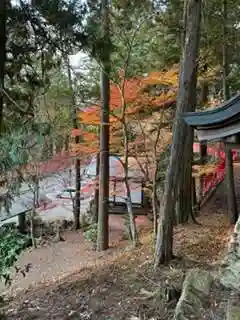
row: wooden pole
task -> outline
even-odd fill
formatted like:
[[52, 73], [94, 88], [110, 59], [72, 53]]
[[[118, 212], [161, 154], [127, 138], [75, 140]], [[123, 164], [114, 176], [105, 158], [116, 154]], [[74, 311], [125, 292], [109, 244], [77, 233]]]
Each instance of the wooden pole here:
[[[200, 165], [205, 165], [207, 161], [207, 144], [205, 143], [200, 143]], [[204, 179], [204, 175], [201, 175], [200, 178], [200, 188], [198, 197], [199, 203], [200, 203], [203, 198], [203, 189]]]
[[26, 216], [25, 212], [18, 215], [18, 220], [19, 232], [23, 234], [27, 233], [26, 232]]

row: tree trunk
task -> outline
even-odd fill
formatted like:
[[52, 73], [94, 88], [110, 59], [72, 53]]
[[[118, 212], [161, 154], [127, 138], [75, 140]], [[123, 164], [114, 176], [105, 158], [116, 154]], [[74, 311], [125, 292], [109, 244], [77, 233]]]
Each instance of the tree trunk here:
[[[193, 150], [192, 148], [194, 140], [192, 128], [184, 124], [185, 135], [187, 138], [185, 142], [184, 150], [184, 156], [181, 168], [180, 178], [178, 182], [178, 203], [176, 207], [176, 216], [175, 223], [178, 224], [186, 223], [192, 215], [192, 166]], [[184, 3], [183, 22], [184, 20], [183, 41], [183, 48], [182, 52], [184, 52], [185, 41], [187, 32], [187, 27], [189, 15], [189, 0], [185, 0]], [[189, 85], [193, 87], [190, 93], [191, 97], [189, 99], [189, 106], [186, 111], [195, 111], [196, 101], [197, 99], [196, 86], [194, 82]]]
[[[80, 198], [81, 184], [81, 163], [79, 158], [77, 158], [75, 162], [75, 169], [76, 175], [75, 186], [76, 191], [75, 196], [74, 215], [74, 226], [75, 230], [81, 229], [80, 228], [80, 214], [81, 202]], [[79, 143], [79, 140], [77, 140], [78, 141], [77, 143]], [[76, 141], [75, 142], [76, 143]]]
[[193, 94], [196, 93], [196, 89], [198, 60], [199, 36], [201, 13], [201, 0], [189, 0], [188, 7], [186, 37], [183, 56], [181, 65], [177, 103], [177, 108], [173, 136], [173, 140], [168, 170], [166, 175], [164, 195], [160, 210], [160, 216], [161, 222], [158, 227], [157, 241], [156, 242], [154, 267], [157, 268], [162, 263], [169, 263], [173, 256], [173, 229], [174, 211], [176, 200], [176, 193], [180, 176], [182, 161], [184, 153], [185, 132], [186, 134], [185, 125], [182, 118], [182, 112], [193, 110]]
[[196, 185], [196, 181], [194, 177], [192, 179], [192, 211], [193, 217], [196, 217], [199, 211], [199, 206], [197, 198]]
[[[198, 212], [200, 208], [200, 204], [202, 200], [203, 196], [204, 179], [204, 175], [202, 175], [198, 178], [199, 185], [198, 183], [198, 188], [196, 188], [196, 179], [194, 179], [195, 190], [196, 200], [197, 202], [195, 207]], [[201, 107], [205, 107], [207, 105], [208, 101], [209, 87], [209, 83], [206, 81], [202, 81], [201, 85], [200, 100], [200, 105]], [[200, 164], [201, 166], [207, 163], [207, 144], [201, 142], [199, 145], [200, 160]]]
[[229, 221], [230, 225], [234, 224], [237, 222], [238, 216], [238, 211], [236, 199], [235, 187], [234, 178], [234, 174], [232, 156], [232, 150], [228, 148], [225, 148], [226, 158], [226, 187], [228, 199], [228, 207]]
[[30, 233], [32, 242], [32, 246], [36, 249], [37, 248], [37, 244], [35, 236], [35, 220], [34, 222], [35, 218], [35, 209], [32, 209], [30, 215]]
[[30, 233], [33, 247], [36, 248], [37, 248], [37, 244], [35, 234], [35, 226], [36, 208], [37, 196], [36, 189], [37, 191], [37, 186], [35, 183], [33, 187], [34, 188], [33, 193], [33, 206], [31, 211], [30, 212]]
[[[75, 161], [75, 172], [76, 176], [75, 181], [75, 196], [73, 210], [74, 210], [73, 214], [74, 218], [74, 226], [75, 230], [81, 229], [80, 228], [80, 218], [81, 202], [80, 198], [81, 194], [80, 195], [81, 189], [81, 164], [80, 159], [78, 156]], [[66, 62], [68, 71], [68, 76], [69, 86], [71, 91], [72, 101], [72, 115], [73, 125], [74, 129], [78, 129], [77, 108], [76, 106], [75, 95], [73, 86], [72, 77], [69, 59], [68, 57], [65, 57]], [[77, 146], [80, 142], [80, 136], [76, 134], [75, 139], [75, 143]]]
[[18, 215], [18, 219], [19, 231], [20, 233], [25, 234], [26, 232], [26, 215], [25, 213], [21, 213], [23, 214]]
[[93, 217], [93, 221], [94, 223], [98, 223], [98, 219], [99, 203], [99, 159], [99, 153], [97, 154], [96, 163], [96, 181], [97, 183], [94, 196], [94, 200]]
[[186, 134], [186, 139], [184, 149], [184, 160], [182, 163], [179, 184], [178, 204], [176, 214], [176, 223], [181, 224], [186, 223], [192, 215], [192, 162], [193, 154], [192, 150], [193, 142], [193, 132], [192, 128], [185, 126]]
[[[228, 202], [229, 220], [230, 224], [235, 224], [238, 217], [238, 212], [236, 195], [235, 191], [234, 176], [233, 164], [232, 155], [232, 150], [228, 148], [225, 148], [226, 158], [226, 180], [227, 184]], [[227, 25], [228, 21], [227, 0], [223, 0], [222, 17], [223, 15], [223, 48], [222, 46], [223, 54], [223, 93], [225, 101], [229, 99], [230, 97], [229, 87], [228, 82], [229, 68], [228, 45], [227, 46], [228, 32]]]
[[127, 209], [129, 217], [130, 229], [131, 235], [131, 239], [133, 243], [134, 247], [135, 247], [139, 244], [136, 225], [135, 220], [134, 214], [132, 206], [131, 193], [129, 183], [129, 164], [128, 160], [129, 156], [129, 149], [128, 142], [129, 144], [128, 133], [128, 129], [125, 117], [125, 111], [126, 107], [124, 101], [123, 114], [123, 129], [124, 149], [124, 160], [122, 164], [124, 169], [124, 177], [125, 185], [127, 193], [127, 200], [126, 198], [127, 204]]
[[[201, 143], [200, 144], [200, 164], [201, 166], [206, 164], [207, 160], [207, 144]], [[199, 177], [200, 181], [199, 188], [198, 200], [200, 203], [203, 197], [204, 178], [204, 175], [202, 175]]]
[[35, 176], [33, 176], [33, 187], [34, 191], [33, 189], [34, 195], [34, 207], [37, 208], [40, 206], [40, 192], [39, 177], [37, 172]]
[[227, 0], [223, 0], [222, 17], [223, 15], [223, 44], [222, 48], [223, 68], [223, 96], [225, 100], [228, 100], [230, 97], [228, 81], [229, 70], [228, 51], [228, 47], [227, 42], [228, 37], [227, 22], [228, 18], [227, 7]]
[[131, 194], [129, 184], [128, 177], [127, 179], [128, 174], [127, 173], [127, 177], [125, 173], [125, 185], [127, 193], [127, 200], [126, 198], [127, 204], [127, 209], [129, 217], [130, 226], [131, 238], [133, 245], [135, 248], [139, 244], [137, 230], [136, 225], [135, 218], [133, 210], [132, 202], [131, 198]]
[[64, 142], [64, 150], [62, 151], [69, 151], [70, 138], [69, 135], [66, 135]]
[[209, 90], [208, 82], [207, 81], [203, 81], [201, 84], [200, 102], [200, 104], [203, 108], [208, 102], [208, 98]]
[[156, 165], [154, 170], [153, 183], [152, 197], [152, 201], [153, 219], [153, 230], [154, 235], [155, 239], [157, 235], [158, 219], [159, 203], [159, 202], [157, 194], [157, 159], [156, 161]]
[[100, 154], [99, 177], [99, 204], [98, 223], [97, 246], [97, 250], [106, 250], [108, 247], [109, 238], [108, 225], [108, 215], [109, 207], [108, 209], [109, 191], [109, 109], [110, 87], [109, 72], [110, 74], [110, 46], [109, 23], [109, 4], [108, 0], [102, 0], [102, 14], [104, 33], [102, 61], [101, 86], [102, 107], [101, 114], [100, 142]]
[[0, 3], [0, 44], [1, 42], [0, 51], [0, 136], [3, 130], [3, 119], [4, 99], [4, 93], [3, 91], [5, 87], [5, 73], [6, 53], [6, 41], [7, 37], [6, 32], [6, 15], [7, 17], [6, 7], [7, 1], [5, 0], [1, 0]]

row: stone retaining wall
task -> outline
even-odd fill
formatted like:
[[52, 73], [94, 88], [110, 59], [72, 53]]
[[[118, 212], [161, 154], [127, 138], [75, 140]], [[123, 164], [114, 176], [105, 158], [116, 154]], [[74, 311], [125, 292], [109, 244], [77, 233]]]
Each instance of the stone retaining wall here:
[[234, 229], [229, 245], [228, 252], [217, 275], [214, 275], [207, 271], [199, 269], [194, 270], [190, 270], [187, 274], [182, 287], [182, 293], [175, 310], [174, 320], [188, 320], [192, 319], [197, 320], [202, 319], [201, 315], [209, 308], [211, 287], [214, 282], [215, 281], [221, 284], [224, 288], [228, 290], [228, 294], [224, 299], [224, 305], [225, 303], [224, 314], [226, 309], [226, 317], [223, 319], [230, 320], [240, 320], [240, 259], [240, 216]]

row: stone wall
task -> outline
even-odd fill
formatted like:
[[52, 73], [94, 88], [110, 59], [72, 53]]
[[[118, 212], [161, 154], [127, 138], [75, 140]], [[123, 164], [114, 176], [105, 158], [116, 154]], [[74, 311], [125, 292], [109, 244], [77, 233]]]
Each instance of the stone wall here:
[[216, 292], [215, 297], [217, 301], [218, 299], [217, 295], [221, 293], [224, 296], [218, 300], [223, 306], [223, 318], [219, 319], [234, 320], [240, 320], [240, 256], [240, 216], [235, 226], [232, 236], [229, 243], [228, 252], [218, 273], [211, 273], [207, 271], [199, 269], [194, 270], [190, 270], [187, 274], [182, 287], [182, 293], [175, 310], [174, 320], [189, 320], [191, 319], [198, 320], [202, 319], [202, 316], [210, 306], [210, 297], [211, 289], [213, 284], [219, 283], [223, 288], [221, 292]]
[[174, 320], [184, 320], [197, 319], [201, 319], [201, 315], [208, 306], [208, 300], [213, 279], [212, 275], [208, 272], [204, 270], [197, 269], [193, 269], [187, 273], [186, 277], [183, 284], [182, 293], [176, 307], [175, 312]]

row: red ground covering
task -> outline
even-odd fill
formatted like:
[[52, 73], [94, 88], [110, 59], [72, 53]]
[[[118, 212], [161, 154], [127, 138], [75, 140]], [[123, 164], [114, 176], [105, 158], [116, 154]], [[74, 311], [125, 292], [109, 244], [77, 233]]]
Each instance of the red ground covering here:
[[[206, 194], [210, 189], [215, 188], [217, 184], [224, 180], [225, 172], [225, 153], [221, 144], [219, 143], [215, 145], [217, 146], [211, 147], [211, 146], [207, 148], [207, 153], [211, 155], [215, 155], [218, 159], [219, 157], [219, 162], [214, 172], [204, 176], [203, 193]], [[199, 143], [194, 143], [193, 148], [194, 152], [199, 152]], [[237, 157], [237, 153], [235, 150], [232, 151], [233, 161], [235, 161]]]
[[[225, 165], [225, 154], [222, 150], [222, 145], [218, 144], [213, 147], [208, 147], [208, 154], [214, 155], [219, 158], [219, 163], [216, 167], [216, 169], [214, 173], [209, 174], [204, 177], [204, 193], [207, 193], [210, 189], [215, 187], [218, 183], [224, 179]], [[47, 161], [40, 164], [40, 174], [51, 174], [59, 172], [63, 170], [72, 166], [74, 158], [69, 152], [62, 152], [57, 154], [51, 159]], [[194, 143], [193, 148], [195, 152], [199, 152], [199, 143]], [[233, 160], [236, 160], [237, 152], [233, 150]], [[88, 162], [86, 160], [85, 164]]]

